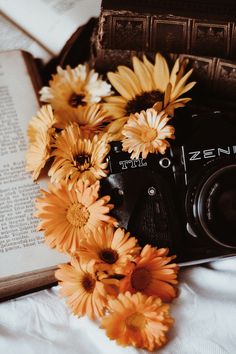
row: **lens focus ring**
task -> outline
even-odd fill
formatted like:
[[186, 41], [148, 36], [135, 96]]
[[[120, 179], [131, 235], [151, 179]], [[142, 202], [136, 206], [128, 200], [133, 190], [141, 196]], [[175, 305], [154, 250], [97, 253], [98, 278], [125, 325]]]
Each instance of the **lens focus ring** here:
[[201, 175], [199, 177], [189, 188], [186, 198], [186, 208], [187, 218], [193, 228], [195, 227], [201, 234], [203, 234], [219, 245], [229, 248], [236, 248], [236, 163], [227, 165], [215, 167], [213, 171], [201, 171]]

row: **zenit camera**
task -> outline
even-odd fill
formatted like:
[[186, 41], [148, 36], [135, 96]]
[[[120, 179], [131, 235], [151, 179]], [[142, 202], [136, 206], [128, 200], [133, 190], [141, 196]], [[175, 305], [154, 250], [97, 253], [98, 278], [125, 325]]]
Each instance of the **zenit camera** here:
[[172, 118], [176, 126], [176, 141], [172, 148], [165, 155], [149, 154], [147, 159], [130, 159], [130, 155], [122, 150], [121, 142], [112, 142], [110, 153], [108, 157], [110, 173], [108, 177], [103, 180], [102, 191], [111, 195], [111, 200], [114, 205], [113, 214], [118, 220], [120, 226], [125, 228], [138, 238], [141, 245], [150, 244], [159, 247], [168, 247], [172, 254], [177, 254], [177, 262], [187, 264], [205, 262], [216, 258], [236, 255], [236, 119], [222, 113], [212, 111], [203, 114], [189, 113], [183, 117]]

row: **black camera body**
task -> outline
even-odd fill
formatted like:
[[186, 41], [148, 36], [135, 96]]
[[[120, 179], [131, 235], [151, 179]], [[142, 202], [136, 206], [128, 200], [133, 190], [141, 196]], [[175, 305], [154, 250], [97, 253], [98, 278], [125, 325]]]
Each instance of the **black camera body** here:
[[126, 228], [130, 233], [138, 238], [140, 244], [144, 245], [148, 243], [158, 247], [169, 247], [171, 254], [177, 254], [177, 262], [184, 264], [193, 264], [207, 261], [216, 258], [236, 255], [236, 118], [225, 113], [210, 111], [198, 114], [187, 111], [184, 115], [173, 118], [176, 130], [176, 140], [171, 149], [164, 154], [149, 154], [146, 160], [142, 158], [131, 160], [129, 154], [122, 151], [122, 146], [120, 142], [113, 142], [108, 158], [110, 174], [102, 183], [102, 192], [111, 195], [111, 201], [114, 205], [113, 214], [118, 220], [120, 226]]

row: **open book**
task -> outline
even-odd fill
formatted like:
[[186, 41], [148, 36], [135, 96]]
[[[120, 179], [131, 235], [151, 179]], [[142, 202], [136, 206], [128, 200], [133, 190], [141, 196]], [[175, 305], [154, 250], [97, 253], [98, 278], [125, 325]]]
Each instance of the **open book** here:
[[37, 93], [40, 86], [40, 81], [33, 58], [30, 54], [22, 51], [10, 51], [0, 53], [0, 171], [0, 300], [19, 295], [48, 285], [55, 282], [54, 271], [56, 265], [67, 260], [65, 256], [47, 247], [44, 243], [44, 236], [35, 230], [38, 221], [33, 217], [34, 209], [34, 199], [39, 193], [40, 186], [32, 181], [31, 175], [25, 172], [25, 155], [27, 147], [26, 135], [28, 122], [39, 108]]
[[[2, 45], [8, 46], [9, 41], [5, 41], [6, 35], [10, 36], [10, 44], [16, 40], [15, 49], [18, 44], [18, 49], [25, 49], [31, 52], [36, 57], [40, 57], [46, 62], [49, 58], [58, 54], [75, 31], [86, 23], [92, 17], [98, 17], [100, 10], [101, 0], [72, 0], [68, 1], [64, 0], [36, 0], [32, 1], [24, 0], [0, 0], [0, 12], [3, 11], [0, 20], [0, 50], [13, 49], [8, 47], [3, 48]], [[17, 28], [14, 32], [13, 26]]]
[[[35, 0], [31, 2], [27, 0], [0, 0], [0, 88], [1, 92], [0, 99], [0, 301], [42, 288], [51, 284], [55, 283], [54, 271], [57, 264], [68, 261], [66, 256], [50, 249], [44, 245], [44, 238], [42, 234], [35, 231], [38, 221], [33, 217], [34, 211], [34, 199], [39, 193], [40, 185], [33, 183], [31, 175], [25, 172], [26, 134], [28, 122], [39, 108], [37, 93], [42, 84], [33, 57], [42, 59], [45, 63], [59, 53], [74, 32], [82, 26], [91, 18], [99, 15], [101, 0], [74, 0], [70, 1], [58, 0]], [[25, 49], [28, 53], [20, 50]]]

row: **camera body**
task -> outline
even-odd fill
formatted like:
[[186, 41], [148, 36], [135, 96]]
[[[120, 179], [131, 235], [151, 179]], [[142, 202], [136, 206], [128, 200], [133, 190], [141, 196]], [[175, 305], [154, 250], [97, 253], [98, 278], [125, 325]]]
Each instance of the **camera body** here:
[[114, 205], [113, 214], [118, 220], [120, 226], [125, 228], [138, 239], [142, 246], [148, 243], [158, 247], [168, 247], [171, 254], [177, 254], [177, 262], [184, 264], [193, 264], [207, 261], [216, 258], [236, 255], [236, 120], [231, 115], [210, 111], [198, 114], [187, 111], [184, 115], [173, 118], [176, 130], [176, 140], [171, 149], [164, 154], [149, 154], [146, 160], [142, 158], [131, 160], [130, 155], [122, 150], [122, 145], [119, 141], [111, 143], [111, 150], [108, 157], [110, 174], [102, 183], [102, 192], [111, 195], [111, 201]]

